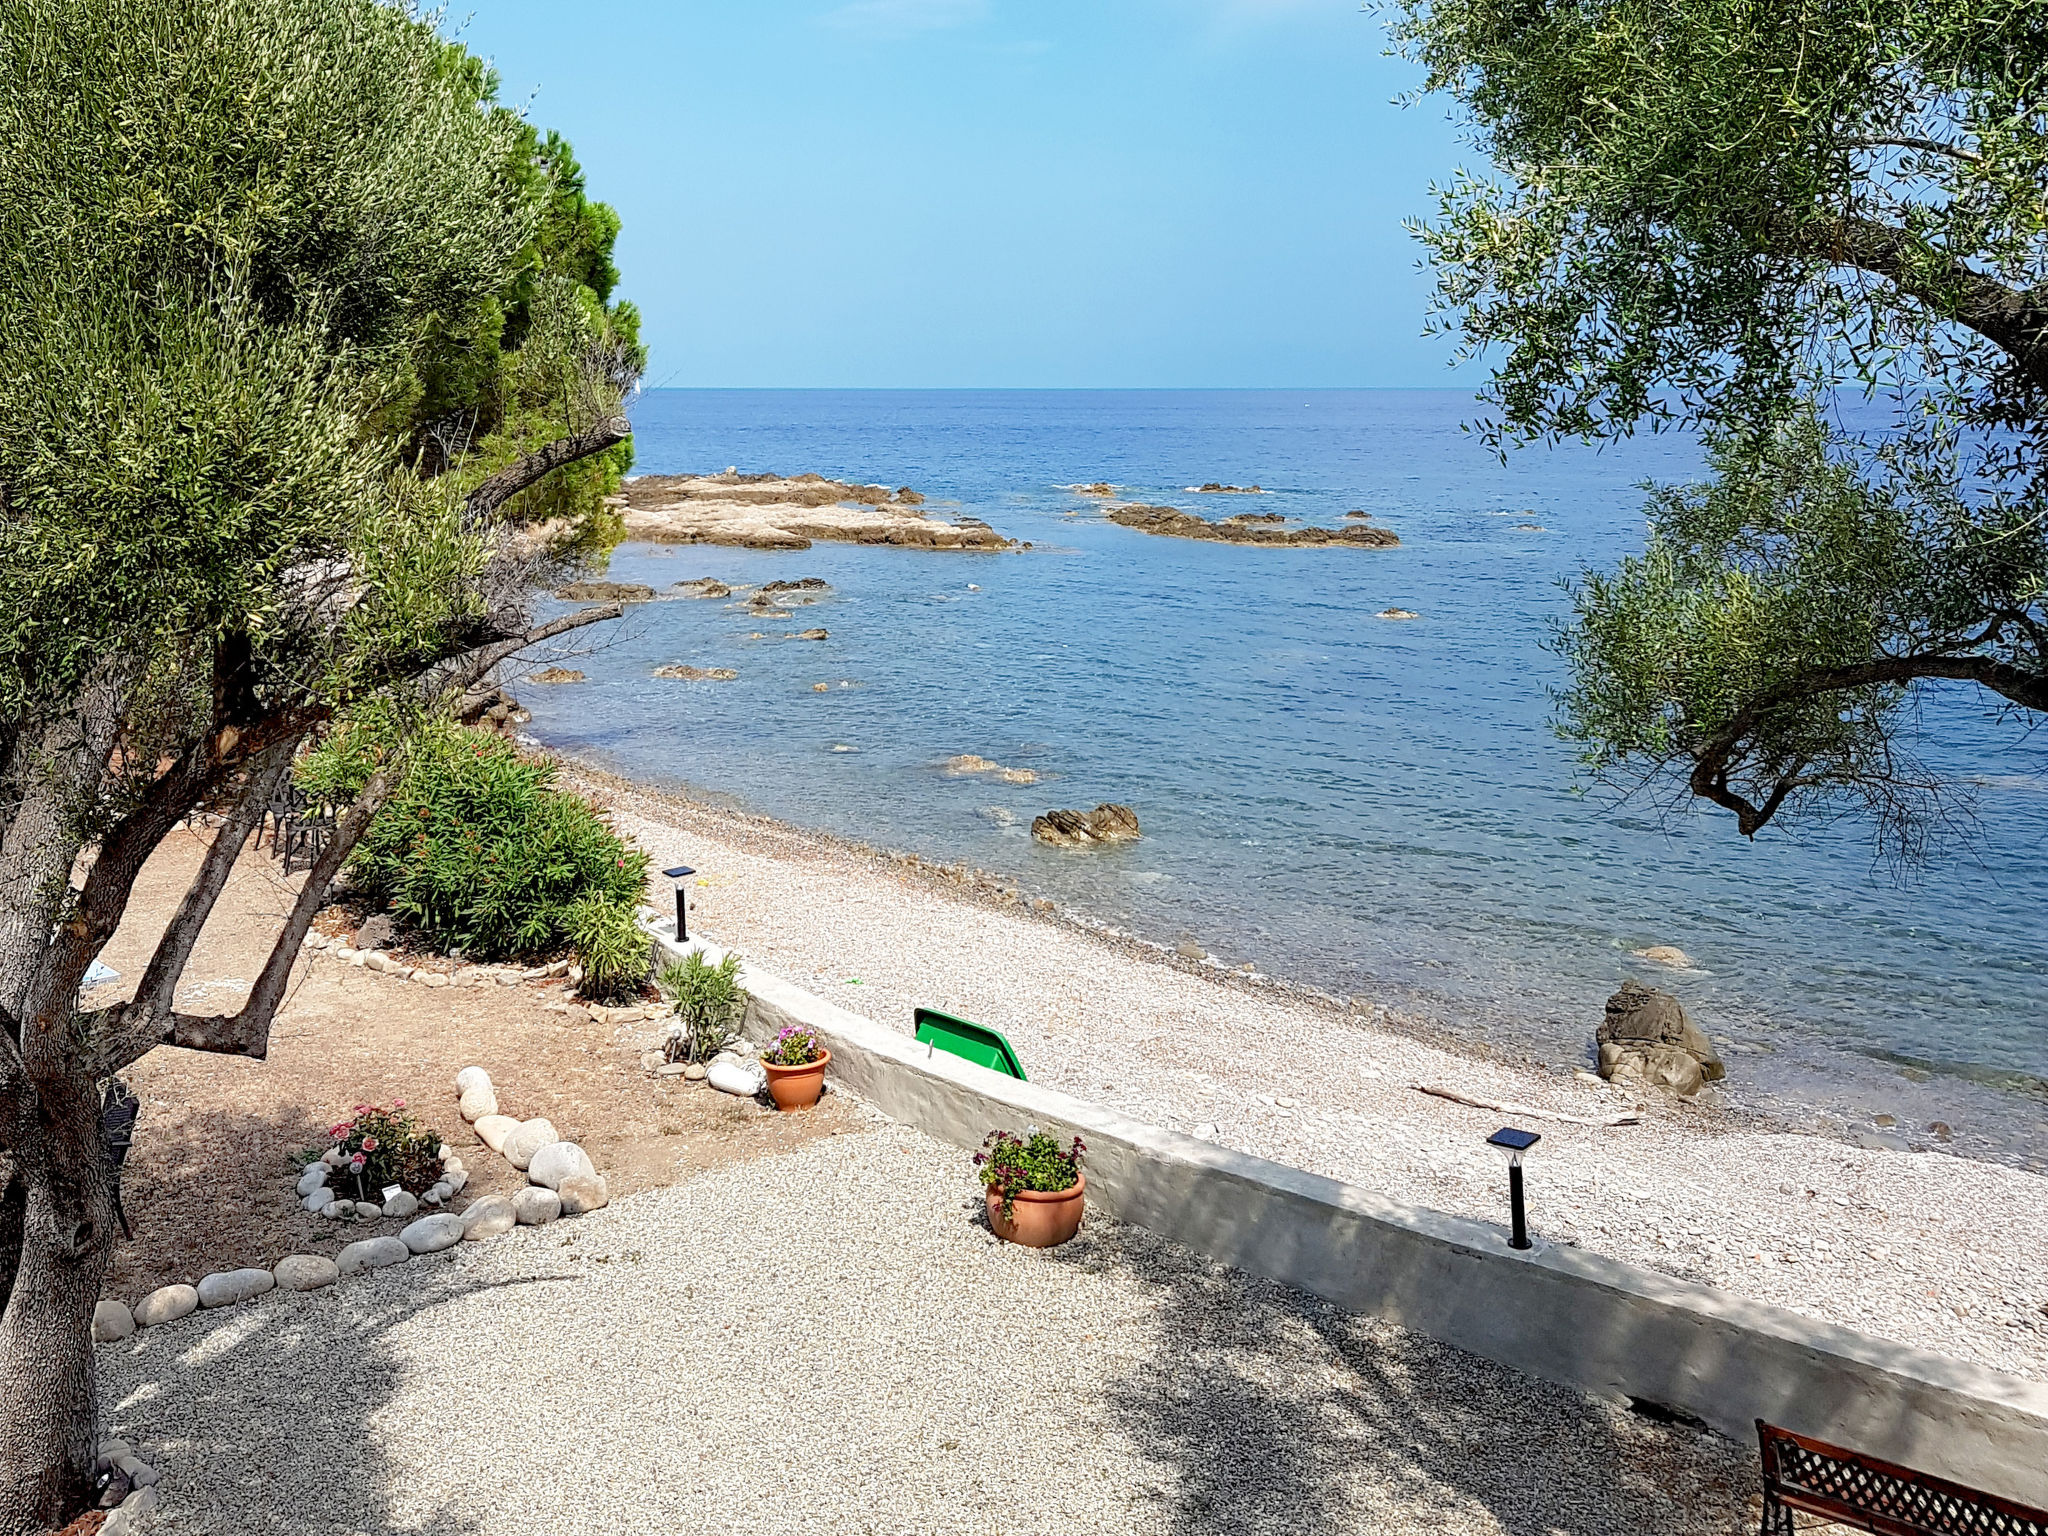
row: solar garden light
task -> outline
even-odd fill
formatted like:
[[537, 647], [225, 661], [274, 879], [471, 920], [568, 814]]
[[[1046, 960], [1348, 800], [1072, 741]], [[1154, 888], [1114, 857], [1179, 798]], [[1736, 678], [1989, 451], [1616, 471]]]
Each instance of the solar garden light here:
[[1512, 1226], [1510, 1246], [1517, 1250], [1528, 1250], [1532, 1245], [1527, 1232], [1522, 1165], [1522, 1155], [1540, 1140], [1540, 1133], [1504, 1127], [1488, 1138], [1488, 1144], [1505, 1149], [1509, 1154], [1509, 1184]]
[[675, 889], [676, 915], [676, 938], [679, 943], [687, 941], [686, 894], [685, 880], [697, 872], [689, 866], [678, 866], [664, 871], [665, 876], [676, 882]]

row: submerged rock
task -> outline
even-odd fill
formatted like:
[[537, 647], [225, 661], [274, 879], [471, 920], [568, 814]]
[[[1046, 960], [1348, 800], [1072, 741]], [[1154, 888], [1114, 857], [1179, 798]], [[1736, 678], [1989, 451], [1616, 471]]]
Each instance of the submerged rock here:
[[1257, 483], [1247, 486], [1240, 486], [1210, 481], [1192, 489], [1198, 493], [1223, 494], [1267, 494]]
[[586, 674], [579, 670], [551, 667], [529, 675], [528, 680], [534, 683], [546, 685], [554, 685], [578, 683], [586, 681]]
[[1090, 812], [1056, 809], [1033, 819], [1031, 835], [1039, 841], [1058, 847], [1080, 847], [1134, 840], [1141, 836], [1138, 818], [1131, 808], [1122, 804], [1103, 803]]
[[1399, 543], [1397, 536], [1387, 529], [1369, 526], [1337, 528], [1306, 527], [1290, 529], [1272, 526], [1277, 514], [1231, 517], [1216, 523], [1173, 507], [1139, 504], [1112, 507], [1108, 512], [1109, 520], [1151, 535], [1280, 547], [1319, 547], [1337, 545], [1361, 547], [1392, 547]]
[[728, 471], [722, 475], [642, 476], [625, 483], [622, 516], [628, 536], [671, 543], [700, 543], [770, 549], [805, 549], [814, 539], [935, 549], [1004, 549], [1012, 542], [973, 518], [943, 523], [919, 510], [924, 500], [915, 490], [835, 481], [816, 474], [786, 477]]
[[1707, 1036], [1690, 1018], [1682, 1004], [1673, 995], [1650, 988], [1631, 978], [1607, 1001], [1604, 1018], [1596, 1035], [1600, 1075], [1608, 1080], [1631, 1079], [1687, 1096], [1696, 1093], [1704, 1083], [1725, 1078], [1725, 1067]]
[[672, 589], [685, 597], [701, 599], [717, 599], [732, 596], [733, 589], [723, 582], [707, 577], [674, 583]]
[[1032, 770], [1010, 768], [974, 754], [962, 754], [947, 759], [941, 766], [942, 772], [951, 777], [986, 774], [1008, 783], [1027, 784], [1037, 782], [1037, 774]]
[[1654, 945], [1632, 951], [1635, 957], [1677, 969], [1692, 969], [1695, 963], [1682, 949], [1668, 945]]

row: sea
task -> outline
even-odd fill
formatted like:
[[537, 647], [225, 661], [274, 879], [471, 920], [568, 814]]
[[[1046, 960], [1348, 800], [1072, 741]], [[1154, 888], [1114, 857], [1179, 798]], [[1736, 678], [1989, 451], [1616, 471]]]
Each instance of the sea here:
[[[1963, 685], [1927, 689], [1913, 725], [1915, 750], [1963, 789], [1970, 814], [1924, 865], [1901, 868], [1877, 857], [1869, 824], [1854, 818], [1739, 837], [1730, 817], [1654, 786], [1625, 794], [1593, 784], [1553, 724], [1564, 668], [1550, 641], [1571, 606], [1566, 583], [1643, 547], [1645, 484], [1695, 478], [1700, 454], [1683, 435], [1494, 452], [1471, 427], [1483, 413], [1467, 391], [662, 391], [636, 397], [634, 473], [799, 472], [918, 489], [932, 515], [977, 517], [1030, 548], [974, 554], [818, 543], [800, 553], [623, 544], [610, 575], [658, 588], [705, 575], [735, 584], [818, 576], [832, 593], [791, 621], [762, 623], [733, 605], [685, 598], [639, 605], [575, 661], [585, 685], [516, 688], [542, 743], [626, 775], [868, 843], [988, 869], [1093, 921], [1341, 996], [1373, 1000], [1479, 1046], [1567, 1068], [1588, 1064], [1605, 997], [1630, 975], [1672, 990], [1726, 1048], [1732, 1101], [1783, 1123], [1894, 1135], [2027, 1165], [2048, 1162], [2048, 745]], [[1400, 535], [1399, 548], [1264, 549], [1152, 536], [1112, 524], [1075, 486], [1092, 483], [1213, 517], [1254, 510], [1336, 526], [1353, 510]], [[1041, 811], [1129, 804], [1144, 827], [1139, 842], [1084, 852], [1049, 848], [1028, 835]], [[731, 682], [654, 682], [652, 668], [671, 662], [736, 670]], [[945, 771], [963, 753], [1032, 773], [1030, 784]], [[1631, 952], [1677, 945], [1695, 965], [1674, 971]], [[1257, 497], [1197, 493], [1204, 482], [1261, 486]], [[824, 642], [781, 638], [818, 625]]]

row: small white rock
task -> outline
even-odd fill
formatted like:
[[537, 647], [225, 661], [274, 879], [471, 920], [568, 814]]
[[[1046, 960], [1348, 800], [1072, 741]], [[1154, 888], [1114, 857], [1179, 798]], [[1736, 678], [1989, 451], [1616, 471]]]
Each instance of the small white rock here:
[[458, 1170], [445, 1176], [437, 1182], [439, 1187], [445, 1187], [450, 1195], [458, 1194], [465, 1188], [470, 1176], [467, 1170]]
[[431, 988], [447, 988], [450, 984], [449, 976], [441, 973], [421, 970], [414, 973], [414, 980], [421, 984]]
[[562, 1210], [562, 1200], [553, 1188], [530, 1186], [517, 1192], [512, 1198], [512, 1203], [519, 1225], [544, 1225], [558, 1219]]
[[501, 1153], [515, 1168], [524, 1171], [529, 1167], [532, 1157], [542, 1146], [561, 1139], [553, 1124], [544, 1118], [535, 1118], [523, 1122], [507, 1135], [499, 1149]]
[[558, 1191], [563, 1215], [578, 1215], [603, 1208], [609, 1201], [608, 1187], [602, 1176], [577, 1176], [565, 1180]]
[[487, 1085], [479, 1088], [474, 1087], [463, 1092], [459, 1101], [459, 1112], [464, 1120], [473, 1123], [482, 1117], [499, 1114], [499, 1105], [493, 1089]]
[[408, 1192], [402, 1190], [397, 1194], [385, 1202], [381, 1208], [381, 1214], [387, 1218], [403, 1218], [412, 1216], [417, 1212], [420, 1203], [417, 1197]]
[[487, 1071], [479, 1065], [464, 1066], [455, 1077], [455, 1086], [458, 1096], [474, 1089], [489, 1091], [493, 1089], [493, 1083]]
[[307, 1212], [320, 1213], [336, 1200], [335, 1193], [324, 1185], [319, 1185], [304, 1195], [301, 1201], [302, 1206]]
[[316, 1161], [305, 1168], [298, 1182], [297, 1192], [302, 1198], [310, 1195], [313, 1191], [326, 1185], [330, 1170], [329, 1166], [324, 1162]]
[[516, 1118], [500, 1114], [482, 1116], [475, 1122], [473, 1128], [481, 1141], [494, 1152], [500, 1152], [507, 1137], [520, 1124]]
[[759, 1064], [731, 1056], [721, 1056], [711, 1063], [707, 1072], [707, 1080], [713, 1089], [743, 1097], [754, 1097], [765, 1087], [766, 1074]]
[[322, 1256], [301, 1254], [289, 1256], [279, 1261], [272, 1272], [277, 1286], [296, 1292], [306, 1292], [332, 1285], [339, 1277], [339, 1270], [335, 1262]]

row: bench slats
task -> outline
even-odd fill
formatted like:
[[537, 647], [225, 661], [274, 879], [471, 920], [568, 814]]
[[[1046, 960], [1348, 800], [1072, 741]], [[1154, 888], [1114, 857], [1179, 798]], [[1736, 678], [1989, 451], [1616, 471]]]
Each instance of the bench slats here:
[[1765, 1491], [1761, 1536], [1790, 1536], [1793, 1510], [1814, 1514], [1884, 1536], [2048, 1536], [2048, 1513], [1942, 1479], [1757, 1421]]

